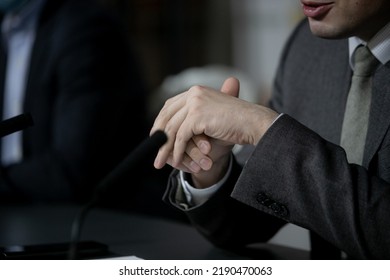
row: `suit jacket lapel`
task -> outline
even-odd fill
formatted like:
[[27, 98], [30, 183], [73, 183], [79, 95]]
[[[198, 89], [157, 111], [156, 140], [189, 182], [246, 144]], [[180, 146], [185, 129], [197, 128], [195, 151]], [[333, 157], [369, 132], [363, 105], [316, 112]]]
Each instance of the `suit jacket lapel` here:
[[376, 72], [373, 79], [373, 89], [372, 98], [370, 119], [366, 143], [365, 156], [364, 155], [363, 165], [367, 167], [370, 162], [377, 151], [385, 136], [390, 125], [390, 63], [387, 63], [386, 65], [379, 68]]
[[[5, 80], [5, 76], [7, 60], [7, 56], [4, 44], [5, 44], [3, 40], [0, 40], [0, 120], [2, 120], [3, 112], [3, 104], [4, 94]], [[2, 141], [0, 141], [0, 159], [1, 157], [1, 145]], [[0, 21], [0, 27], [1, 25], [1, 19]], [[0, 35], [1, 37], [1, 33]]]
[[[3, 102], [4, 92], [5, 80], [5, 76], [7, 60], [6, 49], [5, 51], [4, 43], [1, 39], [0, 42], [0, 120], [2, 117], [3, 113]], [[1, 21], [0, 23], [1, 25]]]

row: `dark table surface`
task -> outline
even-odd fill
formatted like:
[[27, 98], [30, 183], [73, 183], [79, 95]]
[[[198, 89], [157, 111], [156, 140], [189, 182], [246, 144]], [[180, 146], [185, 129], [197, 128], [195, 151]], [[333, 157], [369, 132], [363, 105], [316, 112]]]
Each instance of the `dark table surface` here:
[[[309, 255], [307, 251], [269, 244], [256, 244], [238, 252], [231, 252], [217, 248], [209, 242], [188, 224], [172, 220], [129, 212], [103, 208], [92, 208], [88, 213], [83, 224], [80, 239], [82, 241], [95, 241], [107, 245], [111, 256], [134, 256], [144, 259], [154, 260], [197, 259], [202, 260], [211, 259], [308, 259]], [[81, 207], [73, 205], [2, 205], [0, 209], [0, 247], [15, 248], [19, 246], [53, 244], [70, 242], [72, 222]]]

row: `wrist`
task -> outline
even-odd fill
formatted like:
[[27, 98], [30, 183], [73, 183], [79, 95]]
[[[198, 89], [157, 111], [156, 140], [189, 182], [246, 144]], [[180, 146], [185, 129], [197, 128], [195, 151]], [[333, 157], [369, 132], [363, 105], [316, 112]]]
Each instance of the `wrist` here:
[[258, 129], [254, 130], [255, 134], [253, 138], [253, 142], [251, 144], [255, 146], [261, 139], [267, 131], [278, 118], [281, 115], [269, 108], [260, 105], [261, 113], [257, 115], [258, 117], [257, 121], [256, 119], [255, 127]]

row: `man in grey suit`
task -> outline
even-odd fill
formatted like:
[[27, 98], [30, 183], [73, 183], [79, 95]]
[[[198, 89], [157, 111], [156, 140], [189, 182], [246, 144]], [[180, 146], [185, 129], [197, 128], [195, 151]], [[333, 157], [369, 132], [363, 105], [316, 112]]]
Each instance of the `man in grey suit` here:
[[[196, 85], [187, 91], [168, 100], [156, 119], [151, 132], [161, 128], [168, 134], [169, 142], [160, 149], [154, 164], [157, 169], [168, 163], [176, 169], [171, 176], [165, 199], [188, 214], [191, 221], [198, 230], [218, 246], [232, 248], [241, 247], [254, 242], [267, 242], [287, 221], [311, 230], [313, 258], [339, 258], [342, 250], [349, 258], [370, 259], [390, 259], [390, 31], [390, 0], [335, 0], [331, 2], [302, 0], [303, 11], [307, 18], [298, 25], [286, 44], [275, 80], [274, 91], [268, 108], [238, 99], [239, 83], [235, 78], [227, 79], [220, 91]], [[371, 80], [371, 98], [369, 105], [369, 118], [362, 159], [360, 163], [348, 161], [346, 151], [340, 144], [347, 105], [348, 93], [356, 64], [353, 59], [358, 45], [367, 46], [378, 62]], [[230, 151], [234, 144], [254, 145], [254, 150], [243, 167], [239, 166]], [[353, 136], [346, 142], [351, 143], [355, 141]]]

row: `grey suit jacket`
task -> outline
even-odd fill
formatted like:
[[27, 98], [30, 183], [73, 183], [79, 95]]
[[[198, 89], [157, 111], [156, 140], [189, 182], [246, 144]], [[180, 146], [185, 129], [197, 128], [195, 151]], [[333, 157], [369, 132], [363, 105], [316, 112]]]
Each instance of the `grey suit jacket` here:
[[[354, 258], [385, 259], [390, 258], [390, 133], [388, 133], [390, 122], [390, 65], [381, 66], [375, 73], [373, 83], [373, 96], [369, 126], [363, 166], [348, 164], [344, 150], [339, 146], [340, 134], [347, 94], [351, 78], [351, 72], [348, 59], [348, 40], [327, 40], [314, 37], [311, 33], [305, 19], [293, 33], [286, 45], [275, 80], [275, 88], [270, 105], [277, 111], [285, 113], [267, 132], [259, 143], [242, 169], [236, 163], [228, 183], [209, 202], [186, 212], [191, 220], [200, 231], [213, 242], [220, 246], [241, 246], [254, 242], [264, 242], [277, 231], [284, 221], [302, 226]], [[165, 199], [176, 204], [174, 196], [178, 182], [173, 174]]]

